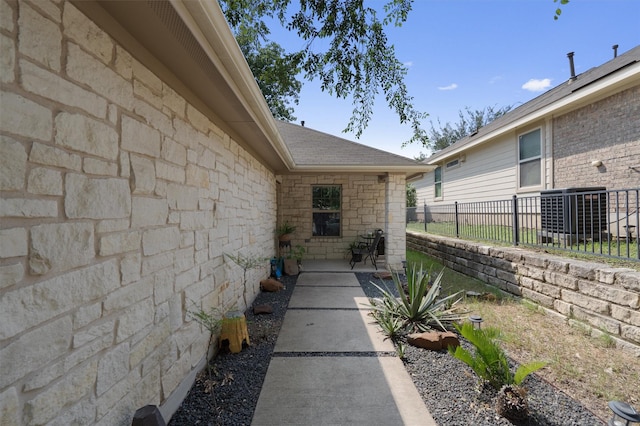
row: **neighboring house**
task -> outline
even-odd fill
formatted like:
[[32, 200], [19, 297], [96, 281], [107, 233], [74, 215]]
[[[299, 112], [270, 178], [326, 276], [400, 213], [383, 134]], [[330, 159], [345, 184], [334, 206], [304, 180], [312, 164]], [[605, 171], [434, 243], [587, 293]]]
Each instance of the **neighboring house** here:
[[417, 190], [418, 211], [423, 204], [431, 205], [509, 199], [514, 195], [523, 196], [538, 195], [542, 190], [583, 187], [604, 187], [608, 189], [638, 188], [640, 184], [640, 47], [636, 47], [600, 66], [582, 73], [528, 102], [481, 128], [475, 133], [432, 155], [424, 163], [438, 167], [413, 183]]
[[[226, 258], [225, 253], [271, 257], [278, 252], [274, 231], [279, 220], [289, 219], [299, 227], [293, 242], [306, 244], [313, 259], [334, 258], [364, 228], [384, 228], [391, 249], [386, 262], [400, 262], [405, 248], [404, 202], [406, 177], [433, 167], [274, 120], [216, 1], [0, 1], [0, 78], [2, 82], [0, 132], [0, 424], [78, 424], [129, 425], [135, 410], [147, 404], [160, 405], [166, 420], [174, 412], [207, 360], [208, 335], [187, 313], [199, 309], [243, 307], [242, 269]], [[314, 214], [331, 213], [331, 235], [312, 235]], [[258, 292], [258, 281], [269, 274], [268, 264], [248, 273], [248, 301]], [[359, 155], [352, 164], [349, 155]]]

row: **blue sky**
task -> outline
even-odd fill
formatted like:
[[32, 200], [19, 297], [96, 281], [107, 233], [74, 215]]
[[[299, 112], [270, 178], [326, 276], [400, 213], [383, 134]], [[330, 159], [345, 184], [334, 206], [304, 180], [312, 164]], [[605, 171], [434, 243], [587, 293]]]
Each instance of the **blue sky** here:
[[[613, 58], [613, 44], [619, 44], [618, 55], [640, 44], [640, 0], [573, 0], [565, 7], [559, 20], [552, 19], [557, 4], [550, 0], [416, 0], [407, 22], [400, 28], [389, 27], [387, 33], [400, 61], [408, 67], [406, 82], [416, 108], [429, 114], [425, 127], [439, 119], [442, 124], [458, 122], [458, 111], [469, 107], [473, 110], [491, 106], [499, 108], [508, 105], [517, 106], [566, 81], [571, 76], [567, 52], [575, 52], [574, 60], [576, 73], [581, 73]], [[338, 100], [320, 91], [318, 83], [305, 81], [294, 116], [308, 127], [407, 157], [413, 157], [428, 150], [418, 145], [401, 148], [402, 143], [410, 138], [410, 126], [400, 124], [396, 116], [386, 105], [384, 98], [378, 99], [372, 120], [360, 139], [349, 133], [343, 133], [352, 112], [351, 100]], [[273, 31], [273, 38], [287, 49], [301, 47], [301, 42], [293, 35], [283, 31]], [[371, 7], [382, 9], [385, 0], [369, 0]]]

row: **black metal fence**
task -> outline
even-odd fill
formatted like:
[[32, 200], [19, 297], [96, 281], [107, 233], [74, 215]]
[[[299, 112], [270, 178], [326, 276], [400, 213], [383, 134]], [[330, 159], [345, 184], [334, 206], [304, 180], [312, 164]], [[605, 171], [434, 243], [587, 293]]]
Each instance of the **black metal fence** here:
[[425, 205], [421, 208], [407, 208], [407, 225], [409, 229], [422, 230], [422, 223], [426, 232], [466, 239], [494, 241], [519, 246], [537, 246], [614, 257], [639, 260], [638, 235], [640, 228], [639, 197], [640, 189], [608, 190], [597, 188], [571, 188], [555, 190], [542, 191], [540, 196], [524, 197], [513, 196], [512, 199], [481, 202]]

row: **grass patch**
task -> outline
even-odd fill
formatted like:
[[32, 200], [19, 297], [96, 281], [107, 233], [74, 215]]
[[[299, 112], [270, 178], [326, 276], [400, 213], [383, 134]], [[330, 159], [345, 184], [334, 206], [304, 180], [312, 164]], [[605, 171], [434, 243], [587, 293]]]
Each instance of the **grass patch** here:
[[[546, 244], [536, 244], [537, 235], [527, 232], [521, 234], [521, 243], [519, 247], [538, 252], [542, 252], [573, 259], [601, 263], [616, 267], [626, 267], [640, 271], [640, 262], [638, 262], [638, 240], [631, 243], [613, 241], [609, 242], [591, 242], [576, 244], [572, 246], [562, 247]], [[482, 230], [471, 230], [467, 225], [460, 228], [460, 238], [470, 241], [485, 243], [489, 242], [497, 247], [513, 247], [510, 228], [496, 230], [494, 226], [485, 226]], [[428, 233], [455, 238], [455, 226], [442, 222], [427, 224]], [[406, 230], [415, 232], [425, 233], [424, 223], [413, 222], [407, 224]], [[472, 228], [483, 228], [483, 226], [479, 225]]]
[[[492, 286], [488, 285], [482, 281], [468, 276], [448, 268], [446, 268], [443, 275], [441, 293], [444, 297], [461, 291], [472, 291], [480, 293], [490, 293], [494, 294], [499, 298], [504, 297], [502, 292], [498, 289]], [[436, 275], [445, 267], [438, 261], [420, 252], [408, 250], [406, 254], [407, 264], [422, 264], [426, 270]]]

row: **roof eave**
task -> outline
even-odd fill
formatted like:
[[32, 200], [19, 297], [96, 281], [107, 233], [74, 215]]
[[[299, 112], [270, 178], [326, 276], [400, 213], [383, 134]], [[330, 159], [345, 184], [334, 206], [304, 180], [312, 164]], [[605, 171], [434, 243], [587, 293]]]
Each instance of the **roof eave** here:
[[273, 172], [293, 167], [293, 160], [276, 127], [275, 121], [217, 2], [180, 0], [170, 0], [151, 2], [142, 2], [99, 0], [71, 0], [71, 2], [128, 51], [138, 61], [144, 65], [237, 143]]
[[[178, 13], [208, 54], [213, 63], [220, 61], [225, 71], [224, 78], [234, 91], [256, 123], [273, 149], [282, 161], [283, 165], [273, 165], [275, 170], [284, 167], [291, 168], [295, 164], [276, 126], [276, 122], [252, 73], [244, 57], [217, 1], [213, 2], [197, 2], [185, 0], [169, 0]], [[243, 126], [243, 123], [230, 123], [235, 126]], [[252, 144], [252, 140], [246, 142]]]
[[314, 173], [335, 173], [348, 174], [352, 173], [369, 174], [375, 174], [379, 175], [387, 173], [402, 174], [409, 176], [433, 171], [438, 166], [422, 164], [424, 165], [398, 166], [394, 166], [374, 165], [370, 166], [356, 165], [318, 165], [296, 166], [288, 171], [289, 174]]

